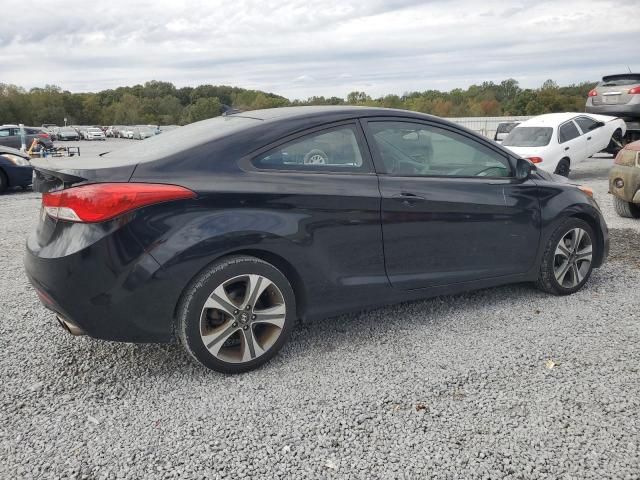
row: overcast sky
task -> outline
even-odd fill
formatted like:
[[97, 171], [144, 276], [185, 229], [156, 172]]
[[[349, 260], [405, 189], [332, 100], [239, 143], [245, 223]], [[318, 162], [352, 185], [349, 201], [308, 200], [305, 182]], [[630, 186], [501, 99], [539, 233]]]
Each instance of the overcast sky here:
[[640, 69], [640, 29], [638, 0], [484, 1], [462, 0], [348, 0], [118, 1], [43, 1], [21, 0], [13, 4], [13, 15], [5, 10], [0, 20], [0, 82], [17, 84], [29, 88], [52, 83], [70, 91], [93, 91], [156, 80], [170, 81], [179, 86], [204, 84], [225, 84], [274, 92], [292, 98], [305, 98], [312, 95], [344, 96], [352, 90], [363, 90], [372, 95], [431, 89], [449, 90], [488, 80], [499, 81], [513, 76], [525, 87], [536, 87], [549, 77], [561, 84], [599, 79], [602, 75]]

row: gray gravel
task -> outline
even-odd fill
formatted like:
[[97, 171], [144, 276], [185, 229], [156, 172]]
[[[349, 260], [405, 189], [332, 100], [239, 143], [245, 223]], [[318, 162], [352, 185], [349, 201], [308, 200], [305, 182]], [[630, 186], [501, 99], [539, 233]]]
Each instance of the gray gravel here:
[[405, 304], [300, 326], [280, 355], [261, 370], [238, 376], [223, 376], [196, 366], [178, 346], [116, 344], [68, 336], [39, 304], [22, 271], [23, 239], [37, 219], [38, 194], [14, 192], [0, 197], [0, 315], [0, 373], [0, 478], [450, 478], [639, 479], [640, 475], [640, 328], [637, 314], [640, 304], [638, 245], [639, 222], [616, 218], [606, 192], [606, 172], [611, 159], [592, 159], [573, 173], [593, 188], [614, 230], [612, 251], [612, 261], [595, 273], [586, 289], [570, 297], [549, 297], [524, 284]]

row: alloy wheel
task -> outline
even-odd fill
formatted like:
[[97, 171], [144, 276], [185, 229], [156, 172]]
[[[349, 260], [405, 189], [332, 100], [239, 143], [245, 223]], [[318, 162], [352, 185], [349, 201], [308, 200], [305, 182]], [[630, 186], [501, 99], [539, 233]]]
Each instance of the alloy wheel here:
[[580, 284], [588, 274], [591, 268], [592, 258], [593, 252], [592, 241], [587, 231], [581, 228], [573, 228], [566, 233], [560, 240], [556, 248], [554, 258], [554, 275], [559, 285], [565, 288], [573, 288]]
[[283, 294], [274, 282], [263, 276], [254, 274], [247, 274], [234, 277], [221, 284], [210, 294], [203, 307], [200, 320], [200, 336], [205, 346], [210, 353], [221, 361], [232, 363], [243, 363], [253, 360], [267, 352], [277, 341], [284, 327], [286, 316], [286, 307]]

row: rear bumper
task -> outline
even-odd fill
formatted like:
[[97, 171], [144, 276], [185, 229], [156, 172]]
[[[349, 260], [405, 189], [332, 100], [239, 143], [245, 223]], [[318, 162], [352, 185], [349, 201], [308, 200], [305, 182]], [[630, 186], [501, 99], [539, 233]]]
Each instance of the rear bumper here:
[[599, 114], [627, 118], [640, 118], [640, 103], [636, 103], [605, 105], [593, 105], [590, 99], [586, 105], [585, 109], [587, 113]]
[[[77, 331], [98, 339], [128, 342], [169, 342], [173, 340], [173, 313], [175, 308], [176, 288], [159, 274], [160, 267], [157, 262], [141, 248], [126, 226], [120, 228], [116, 225], [84, 225], [68, 224], [51, 227], [50, 239], [44, 247], [38, 244], [36, 235], [29, 236], [24, 263], [28, 278], [36, 290], [42, 303], [69, 324], [73, 325]], [[68, 251], [70, 239], [74, 239], [76, 251]]]

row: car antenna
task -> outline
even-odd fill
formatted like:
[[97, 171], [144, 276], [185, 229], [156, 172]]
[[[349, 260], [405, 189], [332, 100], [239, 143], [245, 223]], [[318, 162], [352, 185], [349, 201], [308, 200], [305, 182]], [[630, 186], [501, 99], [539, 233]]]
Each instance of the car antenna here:
[[627, 67], [629, 71], [629, 73], [633, 73], [632, 72], [630, 68], [628, 64]]

